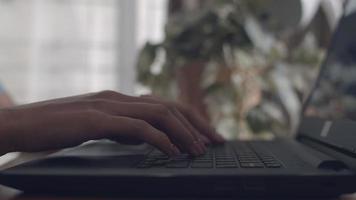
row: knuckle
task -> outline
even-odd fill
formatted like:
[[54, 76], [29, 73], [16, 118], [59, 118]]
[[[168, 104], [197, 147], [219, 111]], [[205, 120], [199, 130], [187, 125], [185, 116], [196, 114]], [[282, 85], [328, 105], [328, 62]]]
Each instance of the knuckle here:
[[172, 103], [168, 103], [167, 105], [166, 103], [166, 107], [171, 111], [175, 110], [178, 108]]
[[167, 106], [160, 104], [158, 104], [154, 110], [153, 114], [154, 122], [158, 125], [163, 126], [161, 127], [166, 127], [170, 126], [171, 123], [174, 119], [175, 118], [172, 112]]
[[166, 135], [162, 133], [161, 134], [157, 134], [157, 139], [158, 137], [157, 141], [158, 139], [159, 143], [163, 144], [167, 144], [168, 143], [169, 145], [170, 141], [170, 140], [167, 135]]
[[119, 93], [116, 92], [112, 90], [103, 90], [105, 91], [101, 91], [96, 94], [97, 97], [105, 98], [115, 96], [119, 94]]
[[161, 120], [165, 118], [170, 115], [171, 112], [170, 111], [168, 107], [164, 105], [158, 104], [156, 105], [154, 105], [153, 112], [158, 118], [158, 120]]
[[192, 106], [188, 105], [184, 105], [177, 103], [176, 102], [176, 107], [179, 111], [180, 112], [184, 115], [189, 115], [195, 112], [195, 108]]
[[100, 112], [93, 109], [90, 109], [85, 112], [85, 116], [84, 120], [85, 120], [87, 125], [95, 129], [101, 129], [103, 124], [106, 120], [106, 115]]
[[131, 126], [134, 132], [132, 133], [134, 134], [138, 137], [142, 138], [143, 137], [145, 132], [146, 132], [150, 129], [150, 125], [145, 121], [144, 120], [140, 120], [134, 119], [136, 120], [131, 120]]
[[96, 99], [88, 101], [88, 106], [90, 109], [99, 110], [104, 110], [106, 107], [108, 103], [106, 100], [100, 99]]
[[64, 104], [67, 105], [71, 108], [75, 108], [81, 110], [87, 110], [87, 108], [88, 108], [85, 100], [79, 100], [75, 101], [66, 103]]
[[186, 113], [190, 113], [195, 112], [195, 110], [194, 112], [195, 108], [189, 105], [183, 105], [185, 106], [181, 105], [178, 105], [179, 108], [181, 112]]
[[97, 121], [99, 119], [101, 115], [101, 113], [93, 109], [88, 109], [90, 110], [87, 110], [85, 114], [86, 114], [87, 119], [91, 122]]

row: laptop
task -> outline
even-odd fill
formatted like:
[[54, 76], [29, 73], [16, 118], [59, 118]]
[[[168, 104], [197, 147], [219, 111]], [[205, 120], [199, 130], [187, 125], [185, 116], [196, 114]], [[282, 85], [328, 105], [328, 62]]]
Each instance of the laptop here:
[[303, 197], [336, 196], [346, 193], [356, 192], [356, 25], [356, 1], [349, 1], [344, 12], [330, 46], [328, 54], [321, 68], [320, 73], [304, 106], [298, 130], [295, 138], [280, 138], [270, 141], [228, 141], [225, 145], [211, 146], [205, 155], [193, 158], [185, 154], [170, 158], [151, 146], [126, 146], [107, 141], [90, 142], [74, 148], [64, 150], [44, 158], [19, 165], [0, 172], [0, 183], [12, 187], [31, 193], [70, 194], [88, 194], [131, 196], [170, 196], [204, 196], [208, 197], [215, 196], [284, 196]]

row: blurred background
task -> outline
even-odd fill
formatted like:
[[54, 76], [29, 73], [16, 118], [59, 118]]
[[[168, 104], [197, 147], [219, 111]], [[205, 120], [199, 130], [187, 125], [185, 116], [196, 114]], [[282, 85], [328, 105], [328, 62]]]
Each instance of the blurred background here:
[[339, 0], [0, 0], [0, 94], [0, 106], [4, 107], [47, 99], [109, 89], [132, 95], [137, 95], [151, 93], [190, 105], [214, 124], [225, 137], [246, 139], [255, 138], [270, 138], [276, 135], [290, 135], [296, 127], [301, 106], [314, 81], [334, 29], [342, 13], [343, 1]]

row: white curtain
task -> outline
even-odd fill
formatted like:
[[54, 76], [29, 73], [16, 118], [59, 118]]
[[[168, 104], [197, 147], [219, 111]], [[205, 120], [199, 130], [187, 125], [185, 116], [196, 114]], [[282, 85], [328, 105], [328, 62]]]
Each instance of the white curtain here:
[[134, 68], [136, 56], [140, 47], [148, 40], [156, 42], [162, 40], [167, 0], [0, 0], [0, 80], [19, 103], [25, 103], [45, 99], [107, 89], [111, 89], [130, 94], [135, 93], [135, 72]]

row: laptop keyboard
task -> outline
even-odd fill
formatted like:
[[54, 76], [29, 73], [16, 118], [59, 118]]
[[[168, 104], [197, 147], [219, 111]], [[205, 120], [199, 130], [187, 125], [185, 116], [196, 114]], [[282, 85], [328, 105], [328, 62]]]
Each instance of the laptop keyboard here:
[[171, 158], [167, 156], [161, 152], [157, 150], [152, 150], [137, 166], [137, 168], [282, 168], [283, 166], [279, 160], [274, 157], [271, 153], [263, 151], [259, 151], [251, 145], [243, 143], [243, 144], [229, 146], [229, 145], [216, 146], [212, 146], [208, 147], [208, 151], [204, 155], [197, 157], [193, 157], [187, 154], [181, 154], [175, 157]]

